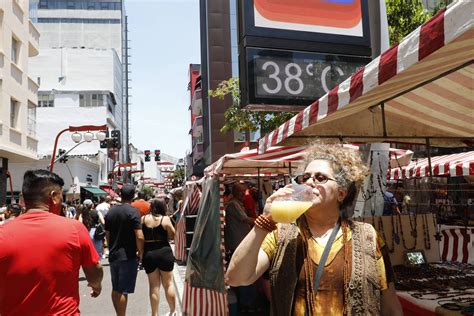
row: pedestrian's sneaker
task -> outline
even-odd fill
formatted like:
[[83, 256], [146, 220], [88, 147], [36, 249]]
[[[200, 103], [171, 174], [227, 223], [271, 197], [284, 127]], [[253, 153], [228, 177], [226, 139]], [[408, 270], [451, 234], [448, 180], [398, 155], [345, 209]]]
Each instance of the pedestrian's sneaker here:
[[177, 316], [177, 313], [175, 312], [170, 312], [166, 315], [169, 316]]

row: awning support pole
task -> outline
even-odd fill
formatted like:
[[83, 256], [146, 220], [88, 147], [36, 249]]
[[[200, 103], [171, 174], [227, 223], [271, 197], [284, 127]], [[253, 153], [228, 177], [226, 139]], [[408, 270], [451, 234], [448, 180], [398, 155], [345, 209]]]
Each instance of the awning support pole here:
[[259, 211], [263, 211], [262, 205], [261, 204], [262, 198], [261, 194], [260, 181], [260, 169], [261, 168], [257, 167], [257, 193], [258, 199], [257, 203], [259, 208]]
[[430, 182], [431, 182], [433, 174], [432, 168], [431, 153], [430, 138], [427, 137], [426, 140], [426, 149], [428, 161], [429, 173]]
[[385, 114], [384, 102], [383, 102], [380, 104], [381, 108], [382, 119], [383, 129], [383, 137], [387, 137], [386, 121]]

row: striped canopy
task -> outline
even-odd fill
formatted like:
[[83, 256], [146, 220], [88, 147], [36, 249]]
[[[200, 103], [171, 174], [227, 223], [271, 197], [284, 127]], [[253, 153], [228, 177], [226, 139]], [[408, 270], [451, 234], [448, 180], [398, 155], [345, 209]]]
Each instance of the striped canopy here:
[[259, 152], [264, 152], [276, 145], [287, 145], [295, 146], [307, 144], [308, 139], [319, 137], [338, 139], [342, 137], [346, 142], [398, 142], [425, 143], [427, 137], [431, 138], [431, 146], [464, 146], [466, 138], [471, 141], [474, 137], [474, 64], [474, 33], [473, 24], [474, 1], [457, 1], [414, 31], [398, 45], [391, 48], [288, 121], [259, 141]]
[[[474, 151], [455, 154], [438, 156], [431, 158], [432, 171], [434, 176], [461, 176], [474, 175]], [[388, 174], [388, 179], [392, 180], [417, 178], [429, 176], [429, 170], [428, 159], [425, 158], [411, 163], [407, 166], [399, 168], [392, 168]]]
[[231, 154], [227, 154], [211, 165], [207, 167], [204, 171], [205, 176], [209, 176], [221, 174], [229, 176], [242, 175], [253, 175], [259, 173], [266, 176], [280, 174], [288, 174], [290, 169], [298, 168], [302, 163], [304, 152], [307, 146], [293, 147], [285, 147], [277, 146], [267, 150], [265, 154], [258, 154], [257, 149]]

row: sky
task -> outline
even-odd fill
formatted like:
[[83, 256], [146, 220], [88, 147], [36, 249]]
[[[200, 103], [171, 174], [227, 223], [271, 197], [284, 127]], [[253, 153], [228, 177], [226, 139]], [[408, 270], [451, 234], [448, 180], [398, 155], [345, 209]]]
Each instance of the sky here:
[[163, 153], [179, 158], [183, 158], [187, 150], [191, 150], [191, 140], [188, 134], [190, 127], [190, 114], [188, 110], [190, 102], [190, 96], [187, 87], [189, 80], [189, 64], [193, 63], [200, 64], [200, 41], [199, 0], [126, 0], [125, 4], [128, 17], [131, 62], [130, 117], [130, 142], [140, 150], [152, 150], [159, 149]]

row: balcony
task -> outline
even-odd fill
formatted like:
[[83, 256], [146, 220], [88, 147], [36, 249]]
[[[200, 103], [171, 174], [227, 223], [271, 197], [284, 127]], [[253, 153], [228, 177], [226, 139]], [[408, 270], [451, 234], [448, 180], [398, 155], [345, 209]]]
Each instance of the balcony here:
[[28, 76], [28, 97], [29, 101], [37, 105], [37, 98], [39, 86], [37, 82]]
[[191, 107], [192, 115], [197, 116], [202, 116], [202, 91], [203, 90], [200, 89], [196, 90], [193, 96], [192, 101]]
[[193, 161], [193, 164], [196, 164], [199, 160], [203, 158], [204, 154], [203, 145], [203, 143], [200, 143], [196, 142], [193, 147], [192, 157]]
[[196, 137], [201, 137], [203, 133], [203, 117], [201, 116], [199, 116], [195, 118], [195, 119], [192, 126], [192, 134], [193, 138]]
[[24, 11], [19, 1], [17, 0], [11, 0], [12, 6], [12, 11], [13, 13], [17, 18], [22, 25], [23, 23], [24, 15]]
[[38, 55], [39, 53], [39, 43], [40, 33], [31, 21], [29, 21], [29, 36], [30, 34], [29, 41], [29, 57], [33, 57]]

